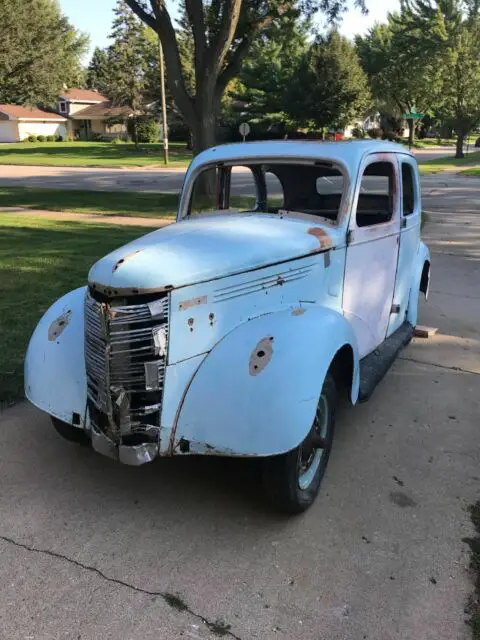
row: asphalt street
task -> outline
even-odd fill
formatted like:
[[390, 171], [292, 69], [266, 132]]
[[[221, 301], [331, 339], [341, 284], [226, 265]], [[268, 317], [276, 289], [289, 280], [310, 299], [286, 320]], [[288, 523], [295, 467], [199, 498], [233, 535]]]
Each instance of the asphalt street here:
[[[50, 167], [32, 166], [0, 165], [0, 186], [15, 186], [89, 190], [156, 192], [178, 193], [182, 185], [184, 173], [184, 169], [142, 168], [109, 169], [86, 167]], [[454, 154], [454, 149], [450, 147], [433, 149], [415, 150], [416, 157], [433, 159]], [[246, 174], [243, 179], [237, 175], [235, 188], [239, 192], [252, 191], [252, 179]]]

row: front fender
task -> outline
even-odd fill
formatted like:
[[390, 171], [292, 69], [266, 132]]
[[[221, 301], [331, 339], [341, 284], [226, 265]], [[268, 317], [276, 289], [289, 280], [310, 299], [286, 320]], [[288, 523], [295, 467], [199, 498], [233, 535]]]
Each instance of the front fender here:
[[53, 304], [40, 320], [30, 340], [25, 359], [24, 372], [26, 397], [40, 409], [67, 423], [84, 428], [85, 424], [86, 399], [87, 395], [84, 350], [84, 300], [87, 287], [82, 287], [68, 293]]
[[[430, 279], [430, 255], [428, 247], [421, 241], [416, 256], [411, 288], [410, 290], [407, 317], [408, 322], [414, 327], [416, 327], [418, 315], [418, 307], [419, 293], [422, 289], [427, 299]], [[427, 271], [426, 282], [422, 283], [422, 276], [425, 264], [427, 267]]]
[[263, 315], [241, 325], [225, 336], [201, 363], [185, 395], [171, 439], [173, 450], [241, 456], [268, 456], [283, 453], [296, 447], [306, 436], [312, 425], [324, 379], [337, 352], [345, 345], [350, 345], [353, 353], [353, 366], [351, 390], [352, 403], [357, 401], [359, 382], [358, 350], [352, 328], [342, 315], [332, 309], [317, 307], [301, 308]]

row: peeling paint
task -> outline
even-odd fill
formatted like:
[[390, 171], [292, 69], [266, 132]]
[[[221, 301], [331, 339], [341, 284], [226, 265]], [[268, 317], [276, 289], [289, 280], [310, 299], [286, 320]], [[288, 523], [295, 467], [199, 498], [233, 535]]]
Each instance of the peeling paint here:
[[205, 295], [203, 296], [197, 297], [186, 300], [179, 303], [179, 311], [181, 311], [189, 309], [189, 308], [207, 303], [207, 296]]
[[112, 272], [115, 272], [124, 262], [128, 260], [142, 251], [144, 249], [140, 249], [133, 252], [118, 260], [115, 264], [112, 269]]
[[305, 309], [302, 307], [298, 307], [293, 309], [291, 315], [294, 316], [300, 316], [304, 314], [305, 313]]
[[262, 372], [271, 360], [273, 353], [273, 344], [274, 338], [271, 336], [261, 339], [256, 346], [251, 355], [249, 363], [249, 371], [250, 375], [255, 376]]
[[50, 324], [48, 331], [48, 341], [55, 341], [61, 334], [69, 323], [72, 314], [72, 310], [67, 310], [55, 320]]

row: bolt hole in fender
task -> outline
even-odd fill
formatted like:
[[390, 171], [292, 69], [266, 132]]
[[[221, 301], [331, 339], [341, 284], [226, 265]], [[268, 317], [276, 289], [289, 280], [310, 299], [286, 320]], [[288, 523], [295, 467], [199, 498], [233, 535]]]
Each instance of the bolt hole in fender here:
[[291, 452], [265, 459], [263, 464], [262, 481], [265, 494], [274, 507], [280, 511], [291, 514], [301, 513], [307, 509], [314, 501], [319, 491], [328, 462], [332, 446], [335, 422], [335, 415], [337, 400], [337, 387], [333, 375], [329, 372], [326, 377], [322, 388], [313, 424], [310, 431], [303, 442]]

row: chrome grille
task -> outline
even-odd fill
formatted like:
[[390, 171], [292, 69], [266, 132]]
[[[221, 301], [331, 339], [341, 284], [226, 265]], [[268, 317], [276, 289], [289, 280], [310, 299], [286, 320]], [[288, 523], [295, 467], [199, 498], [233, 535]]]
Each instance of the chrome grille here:
[[98, 301], [88, 292], [85, 303], [85, 348], [88, 400], [91, 419], [95, 426], [116, 442], [131, 434], [152, 433], [152, 428], [159, 427], [159, 414], [161, 407], [167, 354], [169, 303], [168, 295], [150, 302], [129, 305], [120, 300]]

